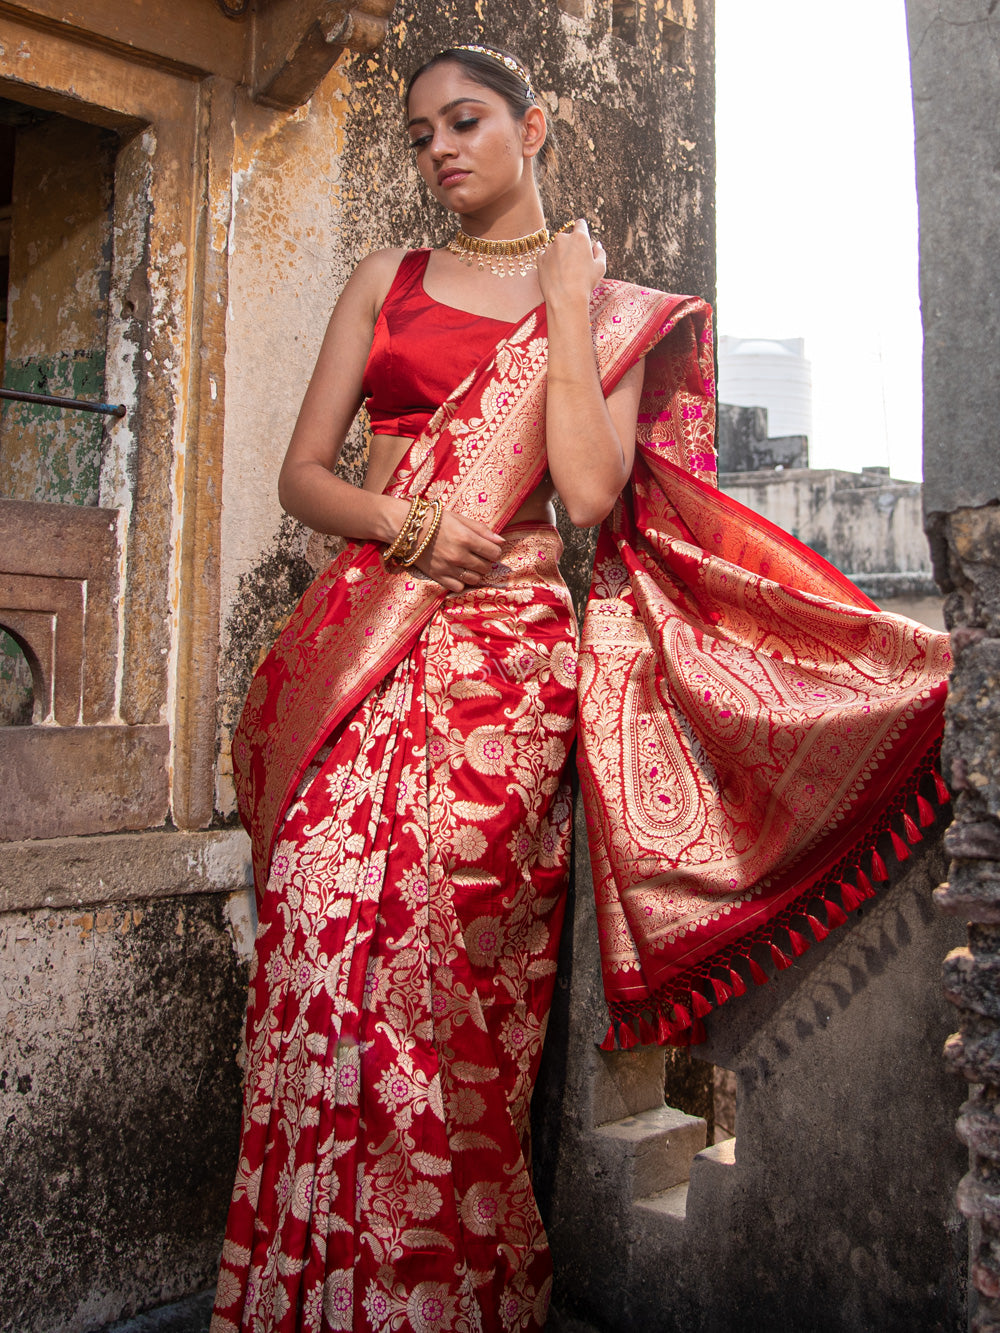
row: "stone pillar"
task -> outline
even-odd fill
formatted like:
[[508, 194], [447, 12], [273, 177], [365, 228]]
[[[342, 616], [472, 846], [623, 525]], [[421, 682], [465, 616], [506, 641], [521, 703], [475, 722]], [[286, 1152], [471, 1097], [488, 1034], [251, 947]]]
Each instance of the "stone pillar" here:
[[953, 950], [945, 965], [946, 992], [959, 1008], [960, 1028], [945, 1047], [950, 1065], [976, 1086], [957, 1125], [971, 1152], [971, 1168], [958, 1188], [959, 1205], [973, 1223], [974, 1331], [1000, 1330], [1000, 778], [1000, 455], [995, 437], [1000, 416], [1000, 311], [994, 298], [1000, 249], [1000, 209], [996, 189], [996, 147], [1000, 107], [1000, 18], [993, 0], [908, 0], [907, 15], [912, 56], [920, 227], [921, 300], [924, 326], [924, 505], [938, 581], [948, 595], [945, 612], [955, 651], [944, 754], [944, 771], [957, 795], [954, 823], [945, 840], [951, 860], [948, 882], [937, 891], [938, 906], [969, 921], [969, 947]]
[[943, 547], [939, 576], [949, 592], [946, 613], [956, 654], [948, 707], [944, 767], [957, 794], [954, 823], [945, 838], [950, 857], [949, 878], [934, 894], [940, 908], [969, 921], [968, 946], [951, 951], [944, 966], [946, 995], [959, 1007], [960, 1027], [944, 1048], [949, 1065], [975, 1086], [960, 1115], [957, 1132], [970, 1149], [970, 1170], [958, 1186], [958, 1205], [974, 1224], [971, 1276], [978, 1308], [971, 1327], [978, 1333], [1000, 1331], [1000, 817], [1000, 528], [1000, 509], [995, 504], [977, 508], [964, 507], [937, 519], [936, 534]]

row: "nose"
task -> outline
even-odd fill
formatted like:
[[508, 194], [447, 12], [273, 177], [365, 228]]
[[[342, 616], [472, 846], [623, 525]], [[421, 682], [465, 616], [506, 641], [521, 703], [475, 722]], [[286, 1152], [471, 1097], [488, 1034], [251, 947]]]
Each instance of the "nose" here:
[[434, 129], [430, 145], [431, 154], [435, 162], [439, 162], [450, 156], [454, 155], [454, 144], [448, 126], [442, 123]]

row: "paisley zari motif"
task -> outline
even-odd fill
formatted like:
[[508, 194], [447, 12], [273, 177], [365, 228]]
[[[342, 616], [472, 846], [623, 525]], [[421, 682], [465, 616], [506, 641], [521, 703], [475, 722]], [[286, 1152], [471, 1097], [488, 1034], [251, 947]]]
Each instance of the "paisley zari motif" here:
[[[647, 357], [633, 482], [602, 531], [577, 678], [572, 608], [556, 567], [559, 540], [549, 528], [514, 528], [487, 585], [454, 598], [416, 570], [384, 570], [375, 544], [351, 544], [307, 592], [253, 682], [232, 749], [241, 814], [252, 835], [260, 920], [248, 1011], [245, 1111], [238, 1172], [217, 1295], [213, 1333], [541, 1331], [546, 1315], [551, 1267], [527, 1169], [527, 1111], [549, 1008], [562, 912], [570, 810], [563, 775], [579, 689], [582, 760], [606, 984], [618, 1041], [690, 1039], [706, 1009], [728, 998], [755, 941], [795, 943], [794, 916], [900, 812], [938, 732], [946, 655], [939, 636], [880, 612], [819, 558], [714, 490], [712, 336], [705, 303], [607, 281], [592, 294], [593, 341], [606, 392], [642, 356]], [[409, 450], [388, 488], [403, 498], [419, 493], [502, 530], [545, 473], [545, 307], [539, 307], [460, 385]]]
[[[948, 636], [879, 609], [836, 569], [782, 530], [722, 494], [697, 475], [708, 403], [682, 391], [679, 410], [642, 412], [632, 481], [601, 531], [582, 639], [579, 695], [580, 767], [596, 896], [604, 984], [613, 1020], [603, 1047], [649, 1042], [684, 1044], [704, 1040], [703, 1016], [766, 975], [762, 963], [782, 968], [874, 893], [871, 881], [888, 878], [879, 840], [902, 860], [948, 794], [935, 767], [949, 663]], [[657, 357], [671, 361], [678, 347], [669, 343], [647, 359], [646, 386], [657, 373]], [[703, 358], [705, 394], [711, 393], [708, 363]]]

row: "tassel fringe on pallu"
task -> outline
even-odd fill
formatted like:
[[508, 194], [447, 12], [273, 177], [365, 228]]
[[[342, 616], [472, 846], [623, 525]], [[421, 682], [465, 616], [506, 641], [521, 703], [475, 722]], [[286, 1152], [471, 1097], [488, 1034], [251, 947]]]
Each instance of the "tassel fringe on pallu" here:
[[706, 1040], [705, 1019], [735, 996], [746, 994], [749, 984], [762, 985], [770, 981], [775, 972], [789, 968], [815, 942], [820, 942], [889, 883], [889, 871], [877, 845], [887, 835], [895, 861], [900, 864], [910, 857], [910, 848], [923, 841], [924, 831], [943, 820], [951, 799], [939, 769], [940, 744], [938, 740], [860, 844], [778, 915], [710, 958], [684, 972], [643, 1002], [609, 1004], [611, 1021], [600, 1047], [602, 1051], [627, 1050], [646, 1044], [693, 1046]]

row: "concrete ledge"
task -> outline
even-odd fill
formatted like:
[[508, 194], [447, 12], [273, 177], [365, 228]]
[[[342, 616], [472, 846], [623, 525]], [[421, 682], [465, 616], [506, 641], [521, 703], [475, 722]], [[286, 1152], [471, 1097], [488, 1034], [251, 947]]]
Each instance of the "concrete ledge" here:
[[659, 1247], [682, 1244], [690, 1184], [685, 1182], [652, 1196], [636, 1200], [634, 1206], [638, 1214], [636, 1220], [641, 1228], [642, 1242]]
[[195, 832], [153, 832], [19, 842], [5, 845], [0, 858], [0, 912], [92, 905], [192, 894], [236, 891], [252, 884], [249, 838], [242, 828]]
[[[637, 1047], [630, 1051], [596, 1052], [590, 1086], [591, 1106], [591, 1124], [596, 1125], [608, 1124], [663, 1106], [664, 1073], [664, 1052], [662, 1047]], [[606, 1027], [606, 1014], [601, 1014], [603, 1020]]]
[[635, 1206], [656, 1215], [681, 1222], [685, 1219], [688, 1194], [691, 1185], [688, 1181], [649, 1197], [637, 1200]]
[[734, 1201], [738, 1188], [738, 1179], [736, 1162], [737, 1138], [732, 1138], [706, 1148], [695, 1156], [691, 1168], [687, 1218], [689, 1227], [709, 1230], [719, 1225], [720, 1219], [732, 1217]]
[[702, 1118], [690, 1116], [668, 1105], [594, 1129], [594, 1154], [617, 1179], [628, 1184], [630, 1198], [635, 1199], [652, 1196], [688, 1180], [692, 1159], [705, 1145], [706, 1123]]
[[692, 1182], [706, 1178], [715, 1178], [720, 1172], [724, 1176], [736, 1163], [736, 1151], [737, 1139], [733, 1137], [710, 1146], [697, 1153], [693, 1160], [691, 1175]]
[[101, 1333], [208, 1333], [211, 1319], [215, 1293], [214, 1289], [192, 1296], [180, 1301], [149, 1310], [142, 1314], [105, 1326]]

